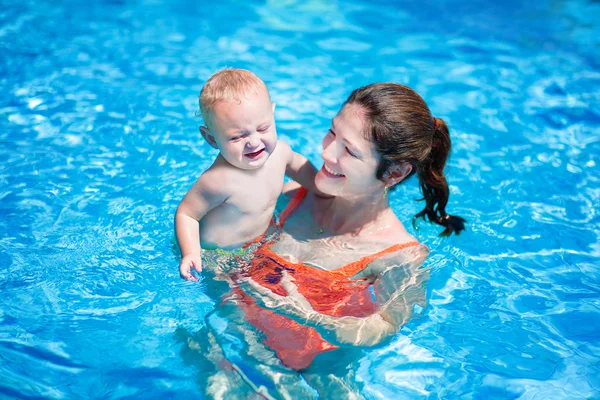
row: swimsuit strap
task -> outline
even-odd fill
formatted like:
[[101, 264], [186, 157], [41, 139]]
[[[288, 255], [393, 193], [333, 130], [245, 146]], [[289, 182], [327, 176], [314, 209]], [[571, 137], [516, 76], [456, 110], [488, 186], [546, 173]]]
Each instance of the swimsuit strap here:
[[280, 227], [283, 227], [286, 221], [290, 215], [294, 212], [304, 199], [309, 191], [305, 187], [300, 187], [294, 196], [290, 201], [287, 206], [282, 213], [280, 219]]
[[396, 244], [391, 246], [374, 254], [363, 257], [358, 260], [348, 264], [336, 270], [332, 271], [343, 275], [348, 278], [355, 275], [366, 267], [370, 263], [385, 255], [410, 247], [417, 246], [421, 244], [415, 240], [411, 242]]
[[[406, 248], [420, 245], [420, 242], [415, 241], [392, 245], [374, 254], [363, 257], [338, 269], [329, 271], [323, 270], [334, 274], [338, 274], [348, 278], [356, 274], [366, 267], [370, 263], [383, 256]], [[308, 192], [307, 188], [300, 187], [294, 196], [290, 201], [282, 213], [280, 219], [280, 227], [283, 227], [290, 215], [295, 211], [305, 198]], [[271, 252], [274, 257], [281, 258], [269, 249], [268, 251]], [[289, 261], [282, 259], [287, 263], [289, 263]]]

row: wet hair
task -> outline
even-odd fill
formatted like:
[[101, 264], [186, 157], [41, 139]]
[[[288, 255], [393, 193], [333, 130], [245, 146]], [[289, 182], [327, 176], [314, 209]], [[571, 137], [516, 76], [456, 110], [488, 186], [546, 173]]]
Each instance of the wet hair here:
[[441, 236], [448, 236], [453, 232], [457, 234], [464, 229], [465, 220], [458, 216], [451, 216], [445, 212], [449, 196], [449, 187], [443, 171], [451, 148], [451, 144], [448, 127], [442, 119], [434, 118], [424, 100], [413, 90], [403, 85], [392, 83], [378, 83], [359, 88], [352, 92], [344, 106], [352, 104], [360, 107], [363, 114], [366, 138], [374, 143], [376, 149], [381, 158], [376, 174], [377, 178], [381, 180], [390, 167], [395, 164], [409, 163], [412, 167], [411, 175], [416, 174], [418, 178], [425, 202], [425, 208], [414, 216], [413, 223], [420, 217], [446, 227]]
[[210, 77], [201, 90], [199, 98], [199, 105], [200, 113], [206, 125], [210, 124], [211, 116], [215, 107], [219, 102], [228, 101], [240, 101], [243, 96], [251, 92], [257, 93], [263, 90], [268, 94], [268, 90], [264, 82], [253, 73], [247, 70], [241, 69], [227, 68], [217, 72]]

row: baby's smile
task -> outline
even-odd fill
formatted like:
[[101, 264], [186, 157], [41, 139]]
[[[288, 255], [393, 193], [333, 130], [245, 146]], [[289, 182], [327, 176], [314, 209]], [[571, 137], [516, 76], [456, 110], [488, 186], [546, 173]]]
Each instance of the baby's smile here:
[[257, 151], [252, 152], [248, 153], [245, 153], [244, 156], [249, 158], [251, 159], [255, 159], [259, 157], [264, 153], [265, 149], [264, 146], [263, 148]]

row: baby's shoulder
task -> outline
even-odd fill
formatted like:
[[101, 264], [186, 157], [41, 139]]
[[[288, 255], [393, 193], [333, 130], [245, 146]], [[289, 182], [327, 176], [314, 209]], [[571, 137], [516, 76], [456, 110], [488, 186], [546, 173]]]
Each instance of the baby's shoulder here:
[[289, 144], [283, 141], [279, 140], [278, 139], [277, 144], [277, 145], [272, 155], [273, 156], [274, 156], [279, 160], [281, 160], [287, 162], [291, 156], [293, 152]]
[[204, 192], [215, 195], [227, 195], [231, 193], [235, 186], [233, 183], [237, 181], [239, 177], [236, 175], [238, 170], [227, 163], [221, 163], [217, 161], [201, 174], [197, 182], [197, 184], [202, 190]]
[[287, 142], [281, 140], [277, 140], [277, 145], [276, 150], [278, 150], [284, 152], [291, 152], [292, 150], [290, 146]]

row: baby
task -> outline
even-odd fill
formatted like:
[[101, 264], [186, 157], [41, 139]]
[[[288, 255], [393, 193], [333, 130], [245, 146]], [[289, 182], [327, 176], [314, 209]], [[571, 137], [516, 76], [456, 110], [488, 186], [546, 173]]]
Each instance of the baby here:
[[180, 203], [175, 216], [175, 231], [182, 255], [180, 266], [180, 277], [190, 280], [198, 279], [191, 273], [191, 267], [201, 273], [201, 248], [236, 248], [254, 239], [266, 231], [272, 218], [277, 199], [282, 190], [285, 173], [308, 189], [314, 189], [314, 178], [317, 171], [306, 158], [292, 151], [289, 145], [277, 140], [274, 118], [274, 105], [271, 101], [266, 85], [254, 73], [239, 69], [227, 69], [216, 73], [205, 84], [200, 95], [200, 109], [205, 125], [200, 127], [201, 134], [210, 146], [219, 150], [219, 154], [213, 163], [199, 178]]

